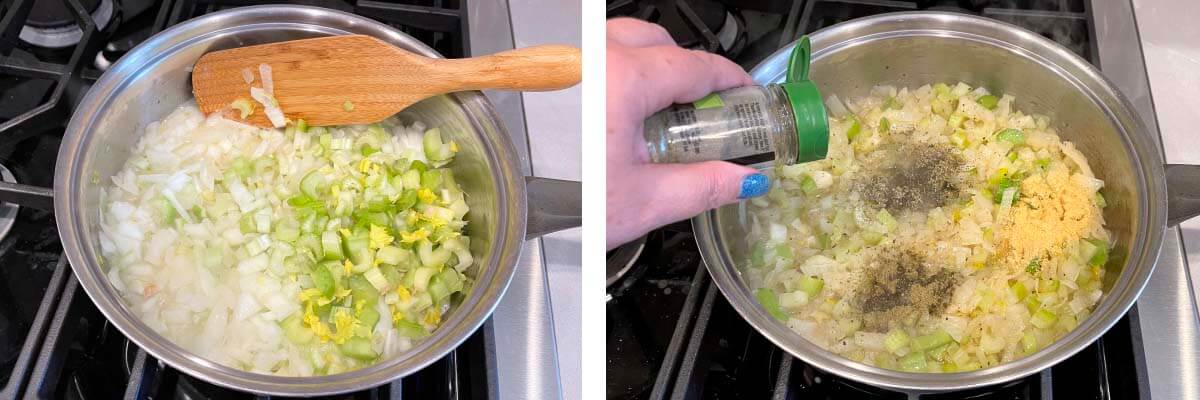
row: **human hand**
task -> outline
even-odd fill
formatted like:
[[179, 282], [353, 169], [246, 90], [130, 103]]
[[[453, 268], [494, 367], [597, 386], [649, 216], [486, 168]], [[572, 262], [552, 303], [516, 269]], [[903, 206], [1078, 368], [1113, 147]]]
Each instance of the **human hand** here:
[[770, 187], [768, 177], [751, 168], [721, 161], [686, 164], [651, 164], [643, 135], [643, 120], [675, 103], [689, 103], [716, 91], [755, 84], [748, 74], [734, 62], [710, 53], [679, 48], [661, 26], [632, 19], [615, 19], [607, 22], [606, 155], [607, 194], [606, 245], [609, 249], [638, 237], [659, 226], [691, 217], [704, 211], [745, 198], [762, 196]]

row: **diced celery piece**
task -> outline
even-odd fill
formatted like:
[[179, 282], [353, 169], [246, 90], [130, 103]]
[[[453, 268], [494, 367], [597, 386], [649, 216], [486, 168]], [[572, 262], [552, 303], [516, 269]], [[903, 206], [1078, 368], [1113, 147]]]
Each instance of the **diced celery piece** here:
[[276, 225], [273, 235], [277, 240], [288, 242], [296, 242], [300, 235], [299, 227], [295, 225], [295, 221], [285, 221]]
[[252, 171], [252, 164], [248, 160], [243, 157], [238, 157], [232, 161], [230, 168], [238, 177], [244, 179], [251, 175]]
[[280, 325], [288, 340], [295, 344], [306, 344], [312, 341], [315, 334], [304, 326], [297, 312], [284, 319], [280, 324]]
[[378, 323], [380, 316], [378, 312], [374, 307], [364, 307], [361, 311], [358, 316], [359, 322], [364, 326], [373, 329], [376, 324]]
[[1031, 353], [1037, 350], [1038, 348], [1036, 337], [1031, 333], [1025, 333], [1022, 338], [1021, 341], [1022, 350], [1027, 354]]
[[426, 267], [422, 267], [415, 270], [413, 277], [412, 287], [419, 291], [427, 291], [431, 279], [436, 272], [435, 268]]
[[462, 276], [452, 268], [447, 268], [441, 272], [440, 276], [443, 282], [445, 282], [447, 289], [452, 292], [459, 292], [463, 290], [464, 284]]
[[393, 246], [385, 246], [377, 250], [376, 257], [379, 261], [385, 264], [397, 265], [406, 259], [409, 254], [404, 250], [398, 247]]
[[345, 258], [342, 247], [341, 239], [335, 231], [326, 231], [322, 233], [321, 240], [324, 260], [341, 260]]
[[775, 255], [777, 259], [783, 259], [792, 260], [793, 258], [792, 248], [785, 243], [775, 246]]
[[950, 142], [960, 149], [964, 149], [969, 146], [970, 142], [967, 137], [965, 131], [958, 129], [950, 136]]
[[946, 331], [938, 329], [940, 330], [930, 334], [918, 336], [912, 339], [912, 348], [917, 351], [923, 351], [932, 349], [952, 342], [954, 340]]
[[960, 128], [965, 120], [966, 116], [962, 114], [958, 113], [952, 113], [948, 119], [948, 125], [952, 128]]
[[1014, 145], [1021, 145], [1025, 143], [1025, 138], [1023, 132], [1017, 129], [1008, 128], [1003, 130], [996, 134], [996, 138], [999, 140], [1008, 142]]
[[444, 301], [451, 293], [439, 275], [436, 275], [431, 278], [427, 288], [430, 295], [433, 299], [435, 303], [440, 304], [444, 302]]
[[394, 324], [397, 330], [398, 335], [402, 337], [413, 338], [417, 338], [424, 337], [426, 334], [425, 328], [419, 324], [405, 320], [397, 320]]
[[891, 128], [890, 121], [885, 117], [884, 117], [880, 119], [878, 131], [882, 133], [889, 133], [890, 131], [890, 126]]
[[1058, 316], [1054, 313], [1045, 309], [1040, 309], [1034, 313], [1031, 319], [1031, 323], [1035, 326], [1041, 329], [1045, 329], [1050, 327], [1058, 320]]
[[401, 194], [399, 198], [395, 204], [395, 209], [398, 211], [406, 210], [411, 208], [416, 205], [418, 198], [417, 191], [413, 189], [405, 189]]
[[324, 296], [329, 296], [333, 294], [334, 288], [334, 280], [332, 275], [328, 268], [323, 264], [318, 264], [309, 275], [313, 281], [315, 288], [319, 290]]
[[861, 125], [857, 118], [851, 115], [851, 126], [847, 129], [846, 134], [848, 141], [853, 142], [855, 138], [859, 136], [861, 129]]
[[354, 110], [354, 106], [351, 101], [346, 100], [342, 105], [342, 109], [347, 112], [353, 111]]
[[1038, 291], [1040, 293], [1053, 293], [1058, 291], [1060, 285], [1058, 280], [1052, 278], [1048, 278], [1039, 280]]
[[421, 174], [421, 187], [430, 190], [438, 190], [442, 182], [443, 170], [439, 169], [430, 169]]
[[377, 356], [372, 347], [370, 339], [359, 337], [353, 337], [338, 345], [338, 350], [344, 355], [361, 360], [374, 360]]
[[1015, 296], [1017, 297], [1018, 301], [1024, 300], [1029, 293], [1027, 288], [1021, 281], [1015, 281], [1010, 287], [1010, 289]]
[[[416, 170], [418, 174], [423, 173], [429, 168], [427, 164], [419, 160], [415, 160], [409, 165], [408, 169]], [[417, 185], [413, 185], [414, 189]], [[418, 180], [419, 182], [419, 175]]]
[[917, 351], [918, 352], [913, 352], [906, 355], [899, 360], [901, 370], [912, 372], [924, 372], [927, 367], [927, 361], [924, 353]]
[[452, 252], [443, 246], [439, 246], [435, 251], [431, 242], [425, 241], [418, 246], [418, 255], [423, 266], [428, 267], [438, 267], [443, 266], [448, 262]]
[[800, 186], [803, 192], [807, 195], [811, 194], [817, 190], [817, 187], [815, 182], [811, 177], [806, 175], [801, 182]]
[[887, 348], [888, 352], [899, 356], [901, 348], [908, 346], [908, 334], [904, 333], [904, 330], [896, 329], [888, 333], [888, 335], [883, 337], [883, 347]]
[[369, 247], [369, 232], [365, 229], [358, 229], [351, 234], [345, 241], [347, 254], [355, 267], [361, 266], [370, 267], [373, 260], [373, 254]]
[[802, 276], [799, 280], [797, 286], [799, 290], [803, 291], [809, 295], [810, 299], [815, 299], [823, 288], [824, 282], [821, 278], [810, 276]]
[[786, 321], [787, 317], [781, 309], [777, 294], [772, 290], [765, 288], [761, 288], [756, 291], [756, 297], [761, 305], [764, 307], [771, 316], [780, 321]]
[[239, 228], [242, 233], [253, 233], [257, 232], [257, 227], [255, 223], [254, 218], [255, 214], [243, 214], [239, 221]]
[[360, 153], [363, 157], [367, 157], [380, 151], [381, 150], [377, 147], [368, 144], [364, 145], [360, 148]]
[[378, 299], [380, 295], [379, 291], [364, 277], [360, 275], [352, 275], [347, 280], [347, 285], [356, 304], [360, 302], [372, 307]]
[[1108, 262], [1108, 245], [1105, 241], [1097, 239], [1088, 239], [1087, 241], [1097, 248], [1088, 260], [1089, 265], [1098, 266], [1102, 266]]
[[884, 104], [884, 109], [901, 109], [904, 105], [894, 97], [889, 97]]
[[326, 177], [315, 168], [303, 177], [300, 183], [301, 191], [312, 198], [322, 198], [322, 194], [327, 186]]
[[999, 98], [993, 95], [984, 95], [977, 99], [977, 102], [984, 107], [990, 110], [992, 110], [996, 108], [998, 104]]
[[416, 169], [411, 169], [404, 173], [402, 179], [404, 186], [406, 190], [411, 189], [416, 189], [420, 187], [421, 181], [421, 176], [423, 172]]

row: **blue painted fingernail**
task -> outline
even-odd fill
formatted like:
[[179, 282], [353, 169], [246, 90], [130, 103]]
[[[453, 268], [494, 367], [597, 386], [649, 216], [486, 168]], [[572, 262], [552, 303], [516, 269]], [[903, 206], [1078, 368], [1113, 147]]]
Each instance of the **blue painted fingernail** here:
[[762, 173], [756, 173], [747, 176], [743, 179], [739, 196], [740, 199], [744, 199], [762, 196], [768, 192], [770, 187], [770, 180], [768, 176]]

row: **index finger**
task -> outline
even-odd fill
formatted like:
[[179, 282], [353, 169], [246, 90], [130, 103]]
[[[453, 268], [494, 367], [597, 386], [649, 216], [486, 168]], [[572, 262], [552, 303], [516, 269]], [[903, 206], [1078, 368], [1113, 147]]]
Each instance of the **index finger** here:
[[648, 48], [634, 49], [642, 65], [638, 68], [644, 79], [639, 80], [640, 90], [645, 95], [641, 110], [644, 115], [649, 115], [676, 103], [685, 103], [697, 100], [710, 93], [730, 88], [753, 85], [753, 80], [740, 66], [725, 58], [711, 53], [695, 50], [689, 50], [673, 46], [657, 46]]
[[666, 29], [659, 25], [632, 18], [617, 18], [606, 21], [606, 38], [627, 47], [641, 47], [665, 45], [675, 45], [675, 42]]

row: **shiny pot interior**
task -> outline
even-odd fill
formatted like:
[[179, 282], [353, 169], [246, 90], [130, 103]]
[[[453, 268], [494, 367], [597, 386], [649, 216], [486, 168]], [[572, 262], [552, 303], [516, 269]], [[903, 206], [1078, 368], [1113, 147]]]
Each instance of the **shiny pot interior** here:
[[166, 340], [138, 319], [106, 279], [100, 262], [97, 228], [101, 186], [110, 185], [110, 177], [121, 169], [146, 125], [161, 118], [191, 99], [190, 68], [201, 55], [212, 50], [301, 38], [352, 33], [372, 35], [400, 47], [429, 57], [441, 57], [434, 50], [395, 29], [363, 17], [321, 8], [293, 6], [242, 7], [207, 15], [181, 24], [152, 37], [126, 55], [101, 77], [78, 106], [64, 137], [57, 162], [55, 181], [55, 212], [65, 251], [82, 286], [108, 319], [129, 338], [157, 358], [178, 369], [218, 385], [251, 392], [284, 395], [312, 395], [340, 393], [377, 386], [416, 371], [442, 357], [473, 333], [492, 312], [512, 277], [525, 234], [526, 206], [525, 182], [516, 163], [516, 153], [489, 101], [478, 91], [428, 98], [401, 113], [402, 119], [424, 121], [429, 127], [438, 127], [461, 146], [452, 167], [471, 208], [467, 230], [476, 264], [470, 272], [477, 280], [465, 299], [447, 314], [441, 327], [399, 357], [382, 360], [366, 368], [335, 375], [314, 377], [283, 377], [246, 372], [208, 361]]
[[[746, 204], [733, 204], [701, 215], [692, 220], [702, 255], [714, 280], [739, 313], [775, 344], [816, 367], [867, 384], [908, 391], [929, 392], [965, 389], [997, 384], [1033, 374], [1068, 357], [1092, 343], [1126, 313], [1146, 284], [1159, 252], [1166, 219], [1166, 202], [1161, 158], [1149, 132], [1126, 99], [1089, 64], [1058, 44], [1021, 28], [985, 18], [950, 13], [916, 12], [888, 14], [860, 19], [826, 28], [811, 35], [813, 52], [810, 76], [825, 97], [835, 94], [842, 99], [862, 98], [877, 84], [913, 88], [926, 84], [963, 82], [1017, 97], [1013, 109], [1050, 116], [1061, 137], [1076, 144], [1087, 157], [1097, 177], [1105, 181], [1104, 193], [1109, 202], [1103, 217], [1117, 244], [1108, 263], [1103, 296], [1090, 317], [1063, 338], [1029, 356], [1007, 363], [977, 371], [941, 374], [925, 374], [888, 370], [855, 362], [819, 348], [769, 316], [758, 304], [737, 270], [748, 258]], [[751, 72], [758, 83], [783, 82], [789, 46], [769, 57]]]

